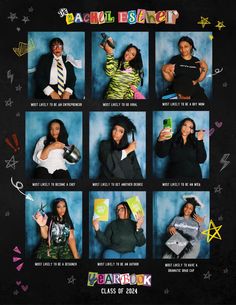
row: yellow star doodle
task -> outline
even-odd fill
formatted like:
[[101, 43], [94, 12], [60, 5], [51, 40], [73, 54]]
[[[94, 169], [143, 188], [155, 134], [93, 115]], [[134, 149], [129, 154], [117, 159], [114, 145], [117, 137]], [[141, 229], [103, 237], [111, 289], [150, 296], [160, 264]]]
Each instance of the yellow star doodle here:
[[204, 27], [208, 24], [212, 24], [211, 23], [208, 19], [210, 17], [206, 17], [206, 18], [201, 16], [201, 20], [197, 22], [197, 24], [201, 24], [203, 29], [204, 28], [206, 28]]
[[217, 21], [217, 25], [214, 26], [217, 27], [220, 31], [221, 29], [222, 28], [227, 27], [225, 26], [223, 21]]
[[[207, 230], [205, 230], [202, 232], [200, 232], [204, 235], [207, 235], [207, 241], [208, 243], [214, 238], [222, 240], [221, 235], [219, 233], [220, 228], [221, 230], [222, 225], [221, 225], [217, 227], [215, 225], [213, 221], [214, 220], [210, 220], [210, 222]], [[212, 230], [216, 231], [212, 234], [209, 232]]]

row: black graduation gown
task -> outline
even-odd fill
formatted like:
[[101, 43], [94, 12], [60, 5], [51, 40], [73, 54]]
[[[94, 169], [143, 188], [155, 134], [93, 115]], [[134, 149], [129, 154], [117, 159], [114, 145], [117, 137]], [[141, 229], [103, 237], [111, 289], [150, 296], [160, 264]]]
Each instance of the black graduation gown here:
[[126, 159], [121, 160], [122, 152], [121, 150], [116, 150], [112, 149], [112, 145], [109, 140], [105, 140], [100, 143], [99, 155], [99, 159], [101, 163], [101, 169], [99, 178], [114, 179], [143, 179], [141, 171], [136, 155], [134, 151], [127, 155]]

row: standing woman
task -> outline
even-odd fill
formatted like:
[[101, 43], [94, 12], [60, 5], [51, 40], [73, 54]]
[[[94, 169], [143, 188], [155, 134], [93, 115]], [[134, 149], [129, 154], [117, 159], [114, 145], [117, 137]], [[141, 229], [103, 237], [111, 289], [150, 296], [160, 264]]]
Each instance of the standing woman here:
[[131, 258], [133, 259], [138, 258], [135, 252], [135, 247], [140, 247], [144, 245], [146, 241], [143, 231], [142, 227], [144, 220], [142, 215], [136, 214], [136, 221], [131, 220], [131, 211], [129, 207], [127, 202], [120, 202], [116, 207], [116, 215], [117, 219], [109, 223], [106, 228], [105, 233], [100, 230], [99, 222], [98, 218], [93, 220], [93, 226], [96, 233], [96, 237], [101, 244], [105, 247], [105, 251], [103, 253], [103, 258], [108, 259], [127, 259]]
[[[202, 206], [195, 197], [190, 197], [185, 199], [185, 202], [181, 210], [180, 215], [175, 217], [167, 228], [167, 232], [171, 235], [175, 235], [178, 231], [189, 243], [180, 254], [178, 258], [187, 259], [197, 259], [200, 252], [200, 241], [202, 236], [201, 232], [203, 231], [204, 218], [197, 215], [195, 210], [196, 206]], [[177, 258], [174, 252], [167, 251], [162, 258], [166, 259], [173, 258]]]
[[36, 90], [35, 97], [43, 99], [49, 98], [50, 99], [67, 99], [76, 98], [74, 94], [74, 90], [76, 79], [74, 68], [70, 62], [66, 61], [66, 56], [63, 55], [64, 45], [63, 41], [59, 38], [54, 38], [49, 42], [50, 53], [41, 56], [37, 68], [35, 75], [36, 86]]
[[129, 118], [121, 114], [119, 114], [110, 118], [111, 132], [109, 140], [105, 140], [101, 141], [99, 151], [99, 159], [101, 163], [101, 169], [99, 178], [112, 179], [143, 179], [140, 167], [135, 153], [137, 142], [133, 139], [131, 143], [128, 142], [128, 134], [132, 133], [133, 135], [136, 131], [136, 127]]
[[40, 227], [41, 243], [37, 251], [36, 256], [37, 259], [80, 259], [76, 246], [76, 242], [74, 234], [74, 227], [71, 219], [69, 214], [67, 202], [64, 198], [57, 198], [53, 201], [52, 212], [53, 213], [45, 214], [38, 211], [33, 217]]
[[[200, 130], [196, 132], [196, 127], [194, 120], [190, 118], [185, 118], [180, 122], [180, 127], [176, 133], [172, 136], [172, 131], [168, 128], [162, 129], [157, 140], [155, 147], [155, 151], [158, 157], [163, 158], [167, 156], [170, 158], [166, 174], [166, 178], [190, 178], [201, 179], [202, 177], [201, 169], [199, 163], [204, 163], [206, 159], [206, 153], [203, 140], [204, 135], [204, 131]], [[195, 138], [195, 132], [197, 136]]]
[[68, 134], [64, 124], [60, 119], [55, 119], [50, 121], [48, 125], [48, 132], [47, 136], [41, 137], [36, 144], [33, 156], [33, 160], [38, 164], [37, 168], [35, 169], [34, 178], [39, 179], [69, 179], [71, 178], [66, 166], [66, 163], [70, 164], [74, 164], [67, 161], [64, 157], [64, 147], [68, 145]]
[[[113, 50], [106, 41], [103, 47], [106, 53], [106, 60], [105, 71], [106, 75], [110, 77], [110, 81], [107, 89], [105, 95], [105, 99], [134, 99], [134, 93], [139, 85], [143, 86], [143, 66], [141, 54], [139, 49], [133, 44], [129, 44], [118, 59], [114, 58]], [[111, 41], [113, 39], [109, 38]]]
[[192, 98], [195, 99], [206, 100], [208, 99], [205, 94], [204, 89], [200, 86], [200, 82], [201, 82], [205, 79], [208, 69], [208, 65], [203, 59], [199, 60], [197, 57], [193, 56], [193, 51], [196, 50], [193, 40], [187, 36], [182, 36], [178, 42], [178, 46], [180, 54], [172, 57], [169, 63], [162, 66], [162, 74], [164, 79], [169, 82], [172, 82], [173, 87], [175, 92], [180, 99]]

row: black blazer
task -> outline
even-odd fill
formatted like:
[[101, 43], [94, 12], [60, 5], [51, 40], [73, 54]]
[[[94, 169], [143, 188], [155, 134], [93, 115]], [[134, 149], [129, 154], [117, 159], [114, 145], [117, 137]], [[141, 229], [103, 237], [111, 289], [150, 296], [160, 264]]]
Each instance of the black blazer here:
[[[44, 94], [43, 89], [47, 87], [49, 85], [50, 79], [50, 73], [53, 60], [53, 54], [49, 53], [48, 54], [42, 55], [38, 63], [36, 72], [35, 73], [36, 90], [35, 94], [35, 98], [51, 98]], [[65, 88], [68, 87], [73, 90], [73, 94], [74, 92], [74, 88], [76, 80], [75, 71], [74, 73], [74, 68], [70, 62], [66, 62], [66, 56], [62, 56], [62, 59], [64, 64], [67, 71], [67, 75], [66, 79]], [[72, 97], [70, 98], [75, 98], [74, 93]]]

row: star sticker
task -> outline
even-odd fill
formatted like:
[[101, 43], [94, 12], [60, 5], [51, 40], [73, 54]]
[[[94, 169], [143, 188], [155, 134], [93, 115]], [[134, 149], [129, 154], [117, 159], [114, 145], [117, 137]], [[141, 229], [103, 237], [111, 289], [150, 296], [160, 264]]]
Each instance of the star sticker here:
[[216, 27], [220, 30], [225, 27], [227, 26], [225, 26], [223, 21], [217, 21], [217, 25], [214, 26]]
[[28, 16], [24, 16], [22, 20], [20, 21], [23, 21], [25, 24], [30, 21], [29, 17]]
[[11, 160], [6, 160], [4, 161], [8, 164], [6, 164], [6, 168], [10, 168], [10, 167], [14, 169], [15, 171], [15, 168], [16, 164], [20, 161], [16, 161], [15, 158], [15, 156], [14, 155], [9, 159]]
[[170, 292], [168, 288], [167, 287], [164, 291], [164, 294], [169, 294], [169, 292]]
[[13, 293], [13, 295], [18, 295], [19, 293], [18, 289], [17, 291], [16, 289]]
[[197, 22], [197, 24], [201, 24], [203, 29], [204, 28], [206, 28], [204, 27], [208, 24], [211, 24], [210, 20], [209, 22], [208, 19], [210, 17], [206, 17], [206, 18], [201, 16], [201, 20]]
[[218, 217], [218, 221], [223, 221], [223, 216], [221, 215]]
[[223, 188], [219, 185], [216, 187], [214, 187], [214, 193], [218, 193], [221, 194], [221, 190], [223, 190]]
[[15, 87], [16, 91], [21, 91], [22, 87], [20, 84], [19, 85]]
[[[221, 235], [219, 233], [220, 228], [221, 230], [222, 225], [221, 225], [217, 227], [215, 225], [213, 221], [214, 220], [210, 220], [210, 222], [207, 230], [205, 230], [202, 232], [200, 232], [204, 235], [207, 235], [207, 241], [208, 243], [214, 238], [222, 240]], [[215, 231], [214, 234], [210, 234], [210, 231], [213, 230]]]
[[229, 270], [227, 269], [229, 268], [225, 268], [223, 271], [224, 274], [227, 274]]
[[31, 14], [34, 10], [32, 6], [28, 9], [28, 10]]
[[8, 211], [6, 211], [5, 214], [6, 217], [10, 216], [10, 212]]
[[224, 82], [222, 86], [226, 88], [228, 86], [227, 82]]
[[73, 275], [69, 278], [67, 278], [68, 284], [74, 284], [74, 283], [76, 279], [76, 277], [75, 279]]
[[16, 117], [20, 117], [20, 112], [17, 112], [16, 115]]
[[5, 101], [5, 105], [7, 108], [7, 106], [11, 107], [14, 102], [10, 99], [12, 98], [9, 98], [9, 99]]
[[18, 19], [18, 16], [17, 18], [16, 13], [14, 13], [10, 12], [10, 16], [8, 16], [8, 19], [12, 20], [10, 21], [12, 22], [16, 19]]
[[210, 278], [212, 275], [209, 270], [207, 273], [203, 274], [204, 278], [204, 281], [206, 279], [210, 280]]

